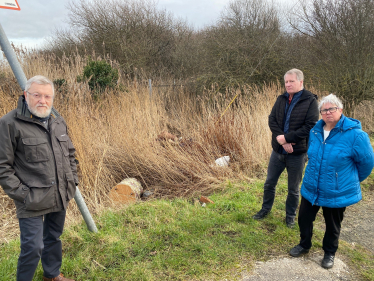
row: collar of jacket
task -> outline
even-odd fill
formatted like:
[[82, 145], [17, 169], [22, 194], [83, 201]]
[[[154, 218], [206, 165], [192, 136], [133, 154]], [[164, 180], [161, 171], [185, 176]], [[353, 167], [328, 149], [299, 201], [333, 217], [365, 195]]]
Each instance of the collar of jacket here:
[[[353, 118], [347, 117], [343, 114], [342, 114], [340, 119], [336, 125], [332, 130], [346, 131], [350, 129], [362, 129], [361, 124], [359, 120]], [[316, 131], [323, 132], [323, 128], [325, 124], [325, 123], [321, 118], [317, 123], [314, 128]]]
[[[293, 95], [292, 98], [291, 103], [292, 101], [295, 97], [300, 96], [300, 98], [303, 92], [303, 89]], [[285, 92], [285, 95], [289, 101], [289, 97], [291, 95], [287, 92]]]
[[[317, 100], [317, 96], [308, 91], [309, 90], [302, 89], [301, 92], [302, 92], [300, 97], [299, 100], [299, 101], [302, 100], [309, 98], [309, 95], [314, 96]], [[288, 101], [289, 94], [286, 90], [286, 92], [284, 92], [282, 96]], [[299, 90], [298, 94], [300, 92]]]
[[[19, 96], [17, 107], [17, 113], [16, 117], [26, 121], [30, 121], [34, 122], [38, 120], [34, 118], [32, 118], [32, 115], [28, 108], [24, 95], [20, 95], [22, 96]], [[59, 117], [60, 117], [60, 115], [57, 110], [53, 107], [52, 106], [51, 117], [52, 121], [53, 121]]]

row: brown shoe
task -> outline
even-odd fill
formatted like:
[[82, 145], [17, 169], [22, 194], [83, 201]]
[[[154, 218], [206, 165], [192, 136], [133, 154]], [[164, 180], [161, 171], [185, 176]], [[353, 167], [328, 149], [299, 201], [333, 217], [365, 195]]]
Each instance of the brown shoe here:
[[43, 281], [76, 281], [72, 279], [65, 278], [61, 272], [60, 275], [56, 277], [52, 278], [47, 278], [43, 276]]

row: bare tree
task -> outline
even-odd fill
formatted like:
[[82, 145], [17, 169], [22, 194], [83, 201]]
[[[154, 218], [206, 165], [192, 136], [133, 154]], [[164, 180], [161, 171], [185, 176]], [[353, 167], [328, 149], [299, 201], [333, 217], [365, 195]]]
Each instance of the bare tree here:
[[131, 76], [137, 71], [143, 71], [153, 76], [160, 75], [173, 69], [177, 69], [174, 60], [174, 52], [181, 37], [190, 31], [189, 27], [182, 21], [174, 19], [172, 15], [164, 10], [157, 10], [155, 2], [144, 0], [135, 1], [125, 0], [97, 0], [89, 1], [85, 0], [79, 1], [75, 0], [68, 5], [71, 30], [58, 32], [52, 41], [52, 50], [60, 49], [65, 52], [68, 46], [73, 46], [79, 49], [93, 50], [105, 57], [109, 56], [120, 62], [122, 70]]
[[185, 22], [180, 20], [176, 20], [172, 15], [164, 10], [158, 10], [155, 2], [144, 0], [135, 1], [129, 0], [72, 0], [68, 8], [70, 12], [69, 16], [70, 30], [59, 30], [52, 39], [49, 50], [58, 56], [76, 52], [90, 54], [94, 51], [98, 55], [105, 58], [109, 57], [119, 62], [122, 73], [132, 77], [137, 76], [143, 73], [150, 77], [193, 78], [189, 81], [196, 79], [198, 87], [209, 86], [214, 83], [218, 83], [223, 91], [227, 87], [237, 87], [243, 84], [255, 83], [260, 85], [264, 82], [278, 81], [286, 70], [295, 64], [290, 65], [289, 46], [289, 36], [283, 31], [276, 6], [271, 2], [260, 0], [232, 0], [222, 13], [216, 25], [208, 27], [197, 32]]
[[309, 2], [301, 2], [301, 9], [293, 22], [293, 27], [302, 34], [307, 35], [310, 39], [308, 43], [309, 56], [306, 58], [316, 74], [328, 91], [334, 92], [343, 98], [345, 105], [345, 111], [347, 115], [352, 115], [355, 107], [362, 101], [374, 99], [374, 0], [312, 0]]
[[283, 56], [281, 55], [283, 46], [276, 42], [282, 38], [281, 26], [277, 10], [273, 4], [266, 1], [258, 0], [235, 0], [230, 2], [223, 12], [217, 25], [205, 30], [205, 40], [204, 44], [205, 52], [205, 67], [203, 79], [208, 83], [217, 81], [221, 87], [238, 86], [247, 83], [252, 83], [261, 84], [265, 81], [267, 82], [274, 81], [281, 77], [284, 71], [283, 66]]

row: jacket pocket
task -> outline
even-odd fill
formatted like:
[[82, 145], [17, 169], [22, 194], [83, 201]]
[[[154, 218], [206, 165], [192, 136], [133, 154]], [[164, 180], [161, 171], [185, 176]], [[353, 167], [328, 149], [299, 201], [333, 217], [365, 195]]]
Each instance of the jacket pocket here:
[[47, 160], [49, 160], [48, 154], [49, 155], [48, 141], [46, 139], [38, 138], [23, 138], [22, 141], [24, 148], [25, 158], [27, 162], [32, 162], [32, 163], [49, 161]]
[[69, 156], [69, 136], [66, 134], [58, 136], [56, 134], [56, 138], [57, 138], [59, 143], [64, 156], [67, 157]]
[[66, 174], [65, 175], [67, 183], [67, 199], [68, 201], [75, 197], [76, 187], [73, 174], [72, 173], [68, 173]]
[[52, 187], [42, 187], [44, 188], [30, 187], [29, 193], [26, 198], [25, 204], [26, 210], [34, 211], [38, 211], [48, 209], [53, 207], [56, 205], [55, 190], [55, 186], [50, 186]]
[[24, 203], [28, 194], [30, 189], [25, 185], [22, 184], [15, 192], [10, 195], [11, 198], [20, 202]]

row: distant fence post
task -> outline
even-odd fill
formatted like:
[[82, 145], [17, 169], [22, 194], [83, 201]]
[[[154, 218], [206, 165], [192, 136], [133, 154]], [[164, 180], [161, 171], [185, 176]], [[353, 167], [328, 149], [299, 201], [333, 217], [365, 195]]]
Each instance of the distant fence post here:
[[149, 91], [150, 101], [152, 98], [152, 83], [150, 78], [149, 80]]

